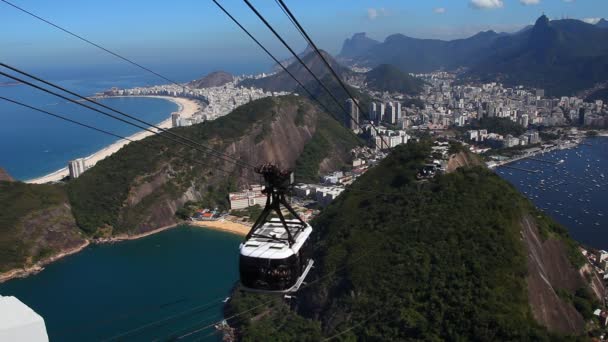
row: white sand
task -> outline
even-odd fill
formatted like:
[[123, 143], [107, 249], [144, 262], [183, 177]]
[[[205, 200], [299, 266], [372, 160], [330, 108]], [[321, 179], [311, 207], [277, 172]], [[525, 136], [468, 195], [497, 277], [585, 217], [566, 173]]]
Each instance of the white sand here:
[[[141, 97], [146, 97], [159, 98], [171, 101], [175, 103], [179, 106], [178, 112], [182, 118], [188, 118], [200, 110], [199, 103], [189, 99], [163, 96], [138, 96]], [[130, 141], [122, 139], [85, 158], [85, 163], [87, 167], [92, 167], [98, 162], [120, 150], [123, 146], [127, 145]], [[66, 167], [39, 178], [27, 180], [26, 183], [41, 184], [60, 180], [69, 175], [67, 167]], [[141, 140], [153, 134], [153, 133], [146, 131], [141, 131], [128, 137], [129, 139], [134, 141]], [[171, 128], [172, 124], [171, 117], [156, 125], [165, 129]]]

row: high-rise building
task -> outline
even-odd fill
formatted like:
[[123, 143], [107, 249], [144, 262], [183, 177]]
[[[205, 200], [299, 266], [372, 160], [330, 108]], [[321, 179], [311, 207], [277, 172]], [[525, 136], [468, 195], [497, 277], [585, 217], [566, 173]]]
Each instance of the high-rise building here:
[[538, 99], [542, 99], [544, 96], [544, 89], [535, 89], [535, 94]]
[[399, 121], [402, 117], [402, 106], [401, 102], [397, 101], [396, 103], [395, 101], [396, 113], [397, 117], [397, 121]]
[[527, 128], [529, 124], [529, 116], [526, 114], [522, 114], [520, 118], [520, 124], [525, 128]]
[[385, 122], [392, 124], [395, 124], [397, 121], [396, 112], [396, 108], [394, 104], [390, 102], [388, 102], [386, 108], [385, 118]]
[[385, 105], [384, 103], [380, 103], [377, 110], [377, 120], [378, 122], [382, 122], [384, 120], [385, 110]]
[[347, 107], [348, 115], [345, 115], [345, 119], [344, 123], [345, 127], [346, 127], [352, 130], [356, 130], [358, 129], [359, 119], [359, 113], [358, 102], [353, 101], [352, 99], [348, 99], [346, 102]]
[[171, 115], [172, 123], [172, 127], [179, 127], [180, 125], [181, 117], [180, 119], [180, 114], [176, 112], [173, 112]]
[[583, 126], [585, 123], [585, 108], [580, 108], [579, 111], [579, 119], [578, 121], [579, 125]]
[[72, 179], [77, 178], [86, 170], [85, 167], [85, 162], [84, 158], [79, 158], [68, 162], [68, 166], [69, 174]]
[[369, 111], [369, 119], [375, 122], [378, 122], [377, 115], [377, 105], [375, 102], [371, 102], [370, 104]]

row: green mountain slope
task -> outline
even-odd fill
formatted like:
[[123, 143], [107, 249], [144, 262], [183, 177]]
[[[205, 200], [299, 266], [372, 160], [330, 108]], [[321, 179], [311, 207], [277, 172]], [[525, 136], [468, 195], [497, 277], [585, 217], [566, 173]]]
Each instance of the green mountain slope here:
[[414, 95], [420, 94], [423, 90], [424, 81], [421, 80], [406, 73], [394, 66], [386, 64], [383, 64], [366, 73], [366, 81], [368, 86], [373, 89], [381, 91], [396, 92]]
[[26, 266], [31, 266], [35, 263], [67, 249], [73, 248], [83, 243], [84, 239], [72, 216], [64, 187], [57, 185], [38, 185], [13, 182], [0, 181], [0, 273]]
[[[584, 332], [583, 317], [568, 300], [558, 297], [553, 288], [567, 287], [561, 291], [592, 307], [587, 280], [577, 272], [582, 260], [576, 246], [558, 226], [540, 214], [511, 186], [496, 175], [481, 167], [461, 169], [428, 182], [416, 182], [413, 177], [431, 149], [427, 144], [409, 144], [395, 149], [388, 158], [357, 181], [313, 222], [316, 268], [307, 281], [310, 285], [298, 294], [291, 311], [280, 299], [269, 307], [261, 306], [234, 322], [246, 342], [263, 336], [268, 340], [318, 340], [318, 336], [330, 337], [339, 334], [341, 340], [369, 340], [388, 341], [411, 340], [550, 340]], [[559, 262], [564, 281], [553, 283], [552, 276], [545, 276], [552, 285], [545, 284], [528, 255], [529, 241], [521, 237], [527, 219], [544, 238], [538, 238], [541, 251], [548, 244], [560, 245]], [[230, 307], [230, 314], [241, 312], [270, 298], [236, 291]], [[534, 299], [545, 291], [556, 301], [538, 311]], [[543, 311], [560, 312], [561, 321], [553, 324], [537, 313]], [[533, 291], [528, 288], [528, 282], [541, 286]]]
[[[175, 223], [174, 212], [188, 201], [203, 201], [206, 205], [228, 208], [227, 193], [246, 185], [259, 178], [250, 170], [243, 170], [232, 163], [219, 160], [200, 152], [166, 140], [159, 136], [152, 136], [142, 141], [130, 144], [117, 153], [99, 163], [69, 185], [69, 196], [78, 225], [86, 232], [95, 236], [139, 233]], [[278, 162], [284, 167], [299, 168], [307, 178], [316, 178], [326, 165], [340, 166], [350, 160], [349, 150], [359, 142], [353, 137], [345, 134], [345, 129], [319, 110], [307, 99], [293, 96], [263, 98], [240, 107], [231, 113], [216, 120], [198, 125], [176, 129], [176, 133], [233, 156], [240, 161], [254, 165], [266, 162]], [[316, 137], [324, 137], [323, 151], [309, 151], [308, 144], [316, 144]], [[304, 150], [306, 155], [299, 159]]]

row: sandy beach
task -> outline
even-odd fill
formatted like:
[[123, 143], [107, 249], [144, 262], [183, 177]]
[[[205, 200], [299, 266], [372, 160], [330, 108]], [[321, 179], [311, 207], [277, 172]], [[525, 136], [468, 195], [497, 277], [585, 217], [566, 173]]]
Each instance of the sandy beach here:
[[[141, 97], [159, 98], [171, 101], [177, 104], [179, 108], [177, 111], [182, 118], [188, 118], [200, 110], [199, 104], [193, 100], [181, 98], [162, 96], [137, 96]], [[86, 167], [91, 167], [101, 160], [115, 153], [131, 141], [121, 139], [97, 152], [85, 158]], [[44, 176], [26, 181], [26, 183], [41, 184], [60, 180], [69, 174], [67, 166], [66, 167]], [[129, 136], [128, 138], [134, 141], [141, 140], [153, 134], [153, 133], [146, 131], [142, 131]], [[167, 119], [156, 125], [165, 129], [171, 128], [172, 124], [170, 115]]]
[[226, 220], [220, 220], [216, 221], [191, 221], [186, 223], [191, 226], [192, 226], [212, 229], [229, 232], [237, 235], [246, 236], [249, 231], [250, 231], [251, 227], [247, 225]]

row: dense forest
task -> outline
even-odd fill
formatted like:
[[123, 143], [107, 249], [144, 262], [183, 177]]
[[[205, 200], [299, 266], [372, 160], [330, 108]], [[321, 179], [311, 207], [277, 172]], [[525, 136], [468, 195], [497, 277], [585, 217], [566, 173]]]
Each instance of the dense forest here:
[[[572, 268], [580, 265], [581, 259], [575, 244], [560, 226], [540, 213], [510, 185], [491, 172], [481, 167], [460, 169], [427, 182], [416, 182], [414, 175], [430, 151], [429, 143], [409, 144], [396, 148], [387, 159], [364, 175], [316, 218], [312, 224], [315, 229], [314, 242], [316, 266], [307, 286], [298, 295], [291, 309], [280, 298], [244, 293], [237, 290], [229, 308], [231, 314], [241, 312], [270, 299], [271, 303], [255, 309], [232, 323], [238, 327], [243, 341], [268, 340], [319, 340], [319, 336], [331, 337], [338, 334], [341, 340], [426, 340], [545, 340], [567, 338], [550, 333], [535, 321], [530, 310], [526, 285], [526, 253], [521, 239], [522, 217], [534, 217], [545, 239], [553, 238], [565, 241], [571, 253]], [[566, 290], [568, 296], [587, 303], [579, 306], [591, 307], [591, 299]]]

